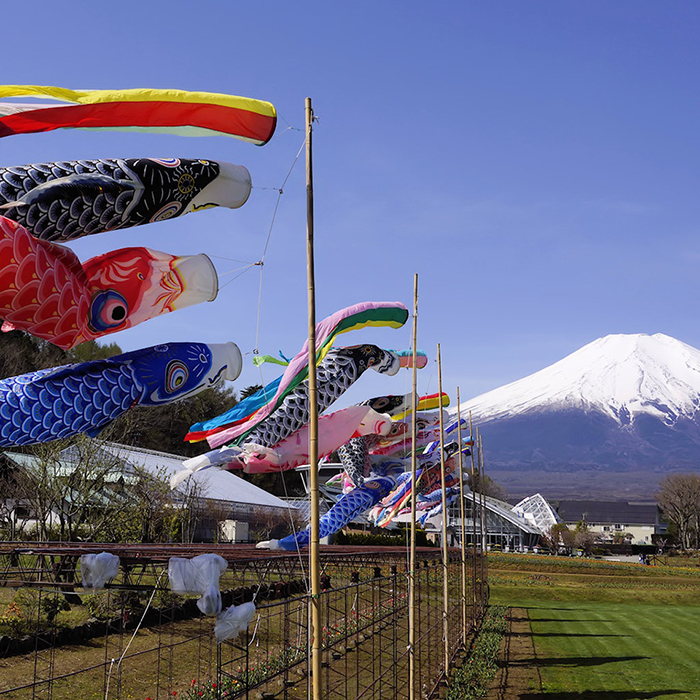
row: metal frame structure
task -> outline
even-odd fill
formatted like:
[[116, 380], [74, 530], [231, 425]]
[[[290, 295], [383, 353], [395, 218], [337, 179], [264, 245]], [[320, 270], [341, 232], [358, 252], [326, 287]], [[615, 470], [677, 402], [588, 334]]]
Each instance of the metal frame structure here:
[[[5, 636], [0, 639], [0, 698], [45, 698], [52, 700], [75, 697], [75, 687], [88, 687], [104, 700], [129, 697], [172, 698], [246, 698], [266, 696], [295, 700], [308, 697], [312, 672], [308, 632], [308, 559], [304, 554], [258, 550], [237, 545], [126, 545], [0, 542], [0, 592], [25, 591], [36, 600], [36, 632], [13, 647]], [[320, 680], [323, 698], [408, 698], [408, 566], [406, 549], [394, 547], [325, 546], [321, 549], [319, 609], [322, 623]], [[476, 575], [477, 587], [462, 596], [462, 558], [459, 550], [450, 549], [448, 567], [449, 660], [446, 669], [443, 650], [443, 556], [438, 548], [418, 548], [415, 580], [417, 591], [415, 652], [419, 669], [415, 697], [435, 698], [483, 613], [489, 592], [483, 575]], [[254, 600], [257, 614], [245, 634], [218, 644], [213, 634], [214, 620], [201, 615], [192, 596], [175, 596], [168, 591], [167, 567], [170, 556], [189, 557], [214, 550], [229, 562], [220, 582], [224, 607]], [[120, 557], [120, 574], [102, 592], [85, 591], [80, 587], [79, 555], [106, 550]], [[59, 614], [49, 619], [40, 611], [55, 608], [63, 600], [103, 609], [104, 614], [76, 629], [67, 629]], [[468, 570], [483, 571], [481, 551], [468, 551]]]
[[[487, 531], [486, 540], [487, 546], [497, 546], [510, 549], [512, 551], [523, 551], [534, 547], [540, 544], [542, 531], [533, 524], [531, 520], [516, 512], [509, 504], [490, 497], [483, 497], [485, 516], [482, 516], [482, 508], [476, 506], [476, 519], [473, 519], [472, 494], [468, 490], [464, 495], [465, 509], [465, 541], [473, 547], [475, 537], [474, 534], [483, 523]], [[461, 542], [461, 517], [460, 504], [456, 502], [448, 508], [448, 530], [454, 540], [454, 544]], [[481, 536], [477, 536], [476, 541], [478, 547]]]

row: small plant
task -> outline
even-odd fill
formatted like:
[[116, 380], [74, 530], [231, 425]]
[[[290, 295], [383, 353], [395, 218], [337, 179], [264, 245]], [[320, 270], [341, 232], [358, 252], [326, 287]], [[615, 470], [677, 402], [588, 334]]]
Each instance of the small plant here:
[[126, 618], [142, 614], [146, 604], [146, 597], [132, 591], [103, 591], [83, 597], [83, 603], [92, 617], [102, 620], [108, 620], [117, 617]]
[[63, 596], [58, 594], [52, 595], [42, 595], [36, 590], [23, 589], [17, 592], [13, 600], [0, 615], [0, 633], [4, 633], [14, 637], [35, 633], [46, 628], [54, 623], [59, 612], [69, 610], [70, 607]]
[[108, 619], [111, 615], [109, 604], [108, 595], [106, 592], [101, 592], [90, 595], [86, 595], [81, 599], [84, 605], [91, 617], [102, 620]]
[[488, 692], [490, 681], [495, 677], [498, 667], [498, 658], [500, 653], [501, 641], [507, 630], [506, 612], [507, 608], [503, 606], [492, 606], [488, 611], [486, 618], [475, 642], [468, 660], [457, 672], [452, 683], [447, 692], [446, 700], [473, 700], [484, 697]]
[[15, 602], [9, 603], [1, 616], [0, 614], [0, 631], [5, 631], [11, 636], [18, 636], [24, 632], [26, 625], [26, 619], [20, 607]]
[[44, 597], [41, 601], [40, 608], [41, 612], [49, 623], [53, 622], [60, 611], [69, 611], [71, 608], [63, 596], [59, 595], [55, 595], [52, 597]]

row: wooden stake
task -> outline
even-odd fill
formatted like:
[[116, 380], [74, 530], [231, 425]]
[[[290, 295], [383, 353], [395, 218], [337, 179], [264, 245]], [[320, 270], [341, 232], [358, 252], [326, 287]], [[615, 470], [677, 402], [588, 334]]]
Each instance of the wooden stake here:
[[312, 643], [311, 676], [311, 700], [321, 700], [321, 626], [320, 603], [320, 566], [319, 562], [320, 528], [318, 457], [318, 414], [317, 391], [316, 354], [314, 243], [313, 194], [312, 143], [313, 120], [314, 116], [310, 98], [306, 98], [305, 105], [306, 127], [306, 174], [307, 196], [307, 270], [308, 292], [308, 337], [309, 435], [310, 515], [310, 574], [311, 594], [309, 599]]
[[484, 601], [484, 593], [486, 589], [486, 561], [488, 549], [486, 518], [485, 495], [485, 486], [483, 466], [483, 445], [480, 432], [477, 428], [477, 438], [479, 447], [478, 454], [478, 464], [480, 491], [480, 528], [481, 550], [482, 555], [480, 560], [481, 572], [481, 586], [480, 605], [483, 609]]
[[485, 471], [485, 458], [483, 450], [483, 441], [480, 435], [480, 448], [479, 453], [481, 469], [482, 489], [483, 511], [484, 548], [485, 554], [483, 561], [483, 576], [482, 578], [484, 587], [487, 587], [488, 575], [488, 529], [487, 514], [488, 512], [486, 504], [485, 483], [486, 476]]

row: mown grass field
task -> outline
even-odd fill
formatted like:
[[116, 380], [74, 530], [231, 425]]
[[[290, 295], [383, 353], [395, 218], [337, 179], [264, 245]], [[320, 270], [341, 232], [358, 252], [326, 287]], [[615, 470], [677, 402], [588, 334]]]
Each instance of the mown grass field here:
[[[537, 666], [543, 690], [515, 695], [521, 699], [544, 698], [555, 700], [634, 700], [638, 698], [700, 698], [700, 568], [694, 566], [676, 567], [655, 567], [580, 559], [509, 555], [494, 555], [489, 558], [491, 603], [526, 609], [530, 619]], [[529, 659], [521, 659], [516, 663], [529, 663]]]

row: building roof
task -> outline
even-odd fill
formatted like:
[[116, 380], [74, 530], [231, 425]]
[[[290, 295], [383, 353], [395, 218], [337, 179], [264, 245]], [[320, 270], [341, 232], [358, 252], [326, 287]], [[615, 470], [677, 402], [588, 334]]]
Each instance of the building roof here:
[[562, 522], [561, 517], [554, 511], [549, 503], [541, 494], [538, 493], [523, 499], [512, 508], [514, 512], [521, 515], [542, 533], [545, 534], [556, 524]]
[[560, 500], [554, 504], [559, 515], [565, 523], [575, 523], [584, 520], [588, 523], [605, 524], [645, 525], [658, 524], [660, 520], [658, 507], [656, 503], [633, 503], [625, 501], [564, 500]]
[[[522, 512], [515, 511], [513, 507], [506, 502], [485, 495], [484, 500], [487, 510], [516, 526], [521, 530], [533, 534], [540, 534], [540, 531], [530, 519], [526, 518]], [[472, 499], [472, 493], [466, 490], [464, 498], [468, 501]], [[479, 498], [479, 493], [476, 497]]]
[[[175, 490], [184, 492], [194, 484], [197, 489], [197, 496], [202, 498], [269, 508], [278, 508], [287, 510], [293, 506], [228, 471], [212, 468], [198, 471]], [[181, 456], [113, 443], [103, 442], [99, 448], [117, 459], [122, 465], [121, 475], [117, 475], [115, 469], [111, 469], [109, 481], [115, 481], [121, 476], [126, 483], [133, 480], [138, 469], [144, 469], [155, 476], [163, 476], [168, 478], [183, 468], [182, 463], [186, 458]], [[61, 458], [53, 468], [66, 475], [75, 469], [75, 460], [71, 447], [61, 452]], [[26, 468], [36, 462], [37, 458], [28, 454], [4, 452], [5, 456], [20, 466]]]
[[[200, 497], [244, 504], [287, 509], [290, 505], [231, 472], [215, 468], [201, 470], [195, 473], [178, 488], [186, 489], [189, 481], [196, 484]], [[186, 457], [113, 443], [105, 443], [104, 449], [120, 457], [133, 466], [141, 467], [154, 474], [162, 473], [169, 478], [183, 469], [183, 462]]]

